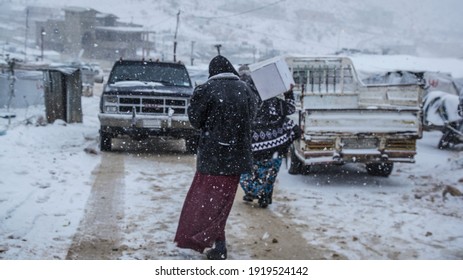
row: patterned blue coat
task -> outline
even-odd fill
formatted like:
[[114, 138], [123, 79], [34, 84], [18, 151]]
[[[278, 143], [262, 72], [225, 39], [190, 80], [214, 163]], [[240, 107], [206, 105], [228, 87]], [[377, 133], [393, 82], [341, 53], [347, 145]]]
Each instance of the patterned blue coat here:
[[282, 157], [286, 154], [291, 143], [300, 136], [300, 130], [294, 122], [287, 117], [296, 111], [294, 97], [293, 91], [289, 91], [284, 94], [285, 98], [284, 100], [278, 97], [274, 97], [270, 99], [263, 101], [252, 126], [252, 148], [254, 160], [262, 160], [274, 157]]

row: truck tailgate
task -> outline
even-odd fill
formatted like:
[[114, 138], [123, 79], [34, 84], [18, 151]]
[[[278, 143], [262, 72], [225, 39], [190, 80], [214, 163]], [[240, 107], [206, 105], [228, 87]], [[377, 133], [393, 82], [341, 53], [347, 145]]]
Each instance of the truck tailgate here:
[[312, 135], [317, 134], [326, 136], [330, 135], [349, 134], [385, 134], [392, 133], [396, 134], [413, 135], [420, 139], [421, 135], [421, 120], [419, 111], [415, 110], [388, 110], [384, 109], [380, 110], [356, 109], [340, 109], [336, 110], [306, 110], [306, 114], [304, 118], [304, 128], [305, 134]]

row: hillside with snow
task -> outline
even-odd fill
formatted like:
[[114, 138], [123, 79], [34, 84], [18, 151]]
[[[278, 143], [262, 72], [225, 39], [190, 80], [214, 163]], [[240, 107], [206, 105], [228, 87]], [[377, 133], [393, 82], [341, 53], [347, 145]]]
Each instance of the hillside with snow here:
[[[459, 0], [421, 0], [405, 1], [397, 0], [383, 1], [373, 0], [346, 1], [328, 0], [324, 1], [288, 0], [241, 0], [227, 1], [181, 0], [167, 1], [137, 0], [117, 1], [69, 0], [65, 2], [54, 0], [2, 0], [0, 4], [12, 9], [24, 9], [26, 5], [53, 7], [75, 6], [95, 9], [100, 12], [114, 14], [122, 21], [141, 24], [148, 30], [156, 32], [153, 39], [156, 43], [156, 51], [168, 57], [172, 55], [172, 47], [178, 19], [178, 54], [181, 60], [189, 61], [192, 53], [196, 61], [205, 62], [216, 53], [215, 45], [221, 44], [221, 51], [236, 63], [252, 62], [280, 54], [332, 54], [344, 49], [380, 54], [401, 54], [438, 57], [463, 57], [463, 51], [460, 47], [463, 43], [463, 20], [459, 13], [463, 6]], [[14, 34], [19, 37], [24, 34]]]

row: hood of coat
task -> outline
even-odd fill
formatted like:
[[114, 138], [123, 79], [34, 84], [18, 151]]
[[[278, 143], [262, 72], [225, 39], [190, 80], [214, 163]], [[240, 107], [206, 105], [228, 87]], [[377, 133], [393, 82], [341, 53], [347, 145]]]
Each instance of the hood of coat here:
[[209, 65], [209, 77], [215, 76], [222, 73], [231, 73], [237, 76], [239, 76], [238, 72], [236, 70], [228, 59], [223, 56], [219, 55], [212, 59]]
[[221, 73], [210, 77], [208, 80], [221, 79], [226, 79], [239, 80], [239, 77], [232, 73]]

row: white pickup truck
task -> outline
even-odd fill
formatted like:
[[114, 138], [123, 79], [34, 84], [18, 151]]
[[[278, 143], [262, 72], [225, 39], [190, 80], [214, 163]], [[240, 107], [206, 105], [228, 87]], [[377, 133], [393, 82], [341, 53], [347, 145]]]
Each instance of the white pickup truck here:
[[298, 118], [299, 124], [303, 132], [301, 138], [295, 141], [291, 149], [291, 155], [290, 174], [305, 174], [310, 171], [310, 165], [356, 163], [365, 164], [367, 172], [372, 175], [387, 177], [392, 173], [394, 162], [415, 163], [414, 158], [416, 154], [416, 141], [422, 137], [422, 95], [423, 83], [393, 85], [387, 84], [364, 85], [358, 78], [352, 60], [346, 57], [285, 57], [296, 84], [296, 96], [300, 97], [300, 109]]

